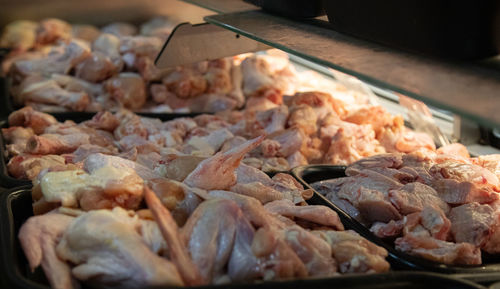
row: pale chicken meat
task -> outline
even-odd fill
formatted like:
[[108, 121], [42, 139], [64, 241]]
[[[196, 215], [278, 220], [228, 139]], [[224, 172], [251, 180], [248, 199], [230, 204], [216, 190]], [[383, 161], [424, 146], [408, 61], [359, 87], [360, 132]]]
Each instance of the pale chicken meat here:
[[142, 188], [144, 181], [132, 170], [119, 169], [109, 166], [104, 166], [96, 170], [88, 173], [80, 169], [48, 172], [41, 177], [40, 186], [44, 201], [51, 203], [59, 203], [63, 206], [68, 207], [80, 207], [84, 210], [91, 210], [103, 208], [112, 208], [118, 206], [130, 209], [138, 208], [142, 200], [143, 194]]
[[234, 172], [239, 165], [245, 154], [247, 153], [256, 147], [263, 141], [264, 137], [261, 136], [247, 142], [231, 150], [224, 153], [219, 153], [201, 162], [195, 170], [188, 175], [184, 181], [185, 184], [192, 186], [210, 190], [217, 189], [224, 189], [228, 188], [236, 183], [236, 176]]
[[119, 68], [115, 67], [112, 61], [109, 57], [104, 54], [100, 52], [92, 52], [91, 55], [78, 64], [75, 69], [75, 76], [84, 80], [95, 83], [100, 82], [108, 78], [117, 73], [118, 69]]
[[396, 249], [434, 261], [446, 264], [453, 264], [474, 265], [481, 264], [481, 256], [479, 248], [476, 247], [468, 243], [456, 243], [439, 240], [432, 238], [415, 236], [410, 234], [396, 240]]
[[56, 247], [59, 242], [75, 218], [70, 216], [56, 212], [52, 212], [47, 214], [29, 218], [23, 225], [19, 231], [18, 236], [31, 270], [34, 271], [35, 268], [41, 265], [52, 288], [57, 289], [80, 288], [71, 273], [71, 267], [57, 256]]
[[100, 30], [105, 33], [109, 33], [115, 35], [119, 37], [127, 36], [131, 36], [137, 34], [137, 28], [134, 26], [128, 23], [122, 22], [117, 22], [107, 25]]
[[127, 212], [119, 207], [113, 210], [95, 210], [77, 217], [66, 230], [57, 247], [57, 253], [60, 258], [76, 265], [71, 270], [74, 277], [85, 282], [111, 286], [118, 286], [122, 288], [139, 288], [145, 285], [184, 285], [176, 267], [168, 260], [157, 255], [150, 249], [137, 230], [133, 219], [129, 217]]
[[66, 74], [78, 64], [90, 56], [90, 46], [82, 40], [78, 40], [74, 39], [68, 44], [61, 44], [61, 46], [53, 48], [47, 57], [33, 60], [23, 60], [15, 62], [12, 68], [14, 74], [19, 74], [25, 76], [33, 74], [42, 74], [49, 75], [53, 73], [57, 73]]
[[162, 234], [166, 241], [169, 249], [170, 257], [177, 268], [182, 279], [186, 285], [200, 285], [208, 282], [204, 278], [200, 271], [200, 269], [192, 259], [185, 243], [182, 237], [179, 233], [179, 229], [172, 216], [168, 210], [164, 207], [154, 193], [149, 188], [144, 187], [145, 200], [159, 226]]
[[71, 25], [68, 23], [62, 20], [54, 18], [50, 18], [41, 21], [36, 31], [36, 40], [37, 44], [44, 45], [56, 42], [57, 40], [67, 41], [71, 38]]
[[36, 41], [36, 37], [37, 23], [31, 21], [23, 20], [20, 20], [9, 23], [5, 28], [0, 39], [0, 47], [11, 47], [15, 53], [19, 53], [27, 51], [35, 45]]
[[122, 73], [106, 81], [104, 86], [106, 91], [110, 94], [111, 98], [117, 101], [117, 103], [126, 108], [132, 109], [136, 109], [140, 107], [145, 103], [146, 99], [146, 90], [144, 82], [142, 78], [138, 74], [132, 73]]
[[31, 180], [37, 177], [42, 170], [52, 167], [65, 165], [66, 161], [63, 156], [55, 155], [29, 155], [23, 154], [11, 158], [7, 164], [7, 170], [10, 176], [20, 179], [27, 179]]
[[53, 124], [57, 123], [57, 120], [51, 115], [36, 111], [28, 106], [21, 109], [17, 110], [13, 112], [9, 115], [8, 120], [10, 126], [20, 126], [29, 127], [33, 129], [36, 134], [40, 134], [44, 132], [45, 128]]
[[326, 207], [318, 205], [297, 206], [292, 202], [288, 200], [278, 200], [269, 203], [264, 206], [270, 212], [291, 218], [298, 218], [326, 226], [334, 228], [338, 230], [343, 230], [344, 227], [336, 213], [330, 209]]
[[182, 234], [189, 240], [187, 247], [194, 262], [199, 269], [203, 279], [211, 283], [222, 277], [224, 273], [224, 269], [230, 258], [234, 244], [237, 227], [238, 219], [243, 218], [243, 214], [237, 205], [232, 201], [220, 199], [216, 199], [206, 201], [199, 205], [190, 217], [185, 225], [182, 229]]
[[[312, 186], [353, 217], [369, 227], [377, 237], [395, 239], [396, 249], [438, 262], [449, 264], [481, 264], [481, 251], [498, 254], [498, 246], [494, 245], [498, 239], [499, 216], [496, 204], [499, 196], [498, 179], [494, 172], [496, 156], [494, 155], [470, 159], [466, 154], [448, 155], [446, 151], [461, 150], [461, 146], [452, 145], [448, 148], [445, 147], [438, 153], [420, 151], [409, 154], [385, 154], [362, 159], [349, 166], [346, 170], [347, 177], [315, 183]], [[491, 160], [488, 162], [477, 161], [481, 158]], [[370, 206], [363, 206], [367, 200]]]
[[247, 58], [241, 63], [241, 67], [243, 74], [243, 93], [249, 97], [263, 97], [278, 105], [283, 103], [283, 94], [293, 91], [293, 81], [296, 77], [296, 73], [286, 57], [266, 55], [254, 55]]
[[72, 25], [72, 32], [71, 30], [72, 37], [82, 39], [91, 43], [101, 34], [100, 30], [96, 27], [92, 25], [84, 24], [75, 24], [77, 25]]
[[21, 90], [19, 97], [22, 102], [30, 102], [52, 104], [56, 104], [70, 109], [76, 111], [84, 111], [90, 102], [89, 95], [83, 91], [76, 92], [67, 90], [63, 88], [53, 79], [48, 79], [43, 81], [38, 82], [28, 85]]
[[[59, 267], [44, 267], [47, 276], [64, 276], [56, 281], [54, 288], [66, 288], [57, 283], [77, 280], [87, 286], [137, 288], [146, 285], [182, 285], [191, 286], [220, 283], [320, 276], [325, 277], [349, 272], [366, 273], [387, 271], [389, 265], [384, 259], [387, 255], [386, 250], [350, 233], [341, 238], [343, 226], [335, 212], [324, 206], [308, 206], [303, 200], [311, 197], [311, 191], [307, 190], [290, 175], [277, 173], [272, 179], [259, 170], [239, 163], [244, 154], [259, 144], [263, 138], [259, 137], [228, 151], [229, 161], [219, 164], [229, 174], [233, 173], [236, 184], [247, 185], [260, 184], [262, 189], [269, 188], [279, 193], [295, 195], [302, 200], [297, 204], [290, 200], [281, 200], [269, 203], [265, 206], [255, 198], [230, 191], [214, 190], [208, 191], [194, 183], [182, 183], [149, 175], [154, 162], [143, 168], [134, 162], [100, 154], [89, 155], [80, 165], [54, 167], [41, 173], [35, 183], [33, 194], [35, 212], [42, 213], [40, 202], [55, 203], [59, 212], [71, 213], [70, 222], [50, 237], [43, 238], [44, 242], [50, 239], [51, 246], [43, 252], [53, 252]], [[139, 202], [143, 196], [148, 209], [143, 209]], [[231, 188], [233, 181], [229, 185], [221, 184], [218, 188]], [[138, 177], [135, 172], [144, 174], [145, 179]], [[54, 212], [31, 219], [47, 217]], [[196, 167], [205, 167], [202, 160]], [[30, 221], [22, 228], [30, 228]]]
[[18, 126], [14, 126], [7, 128], [2, 128], [1, 132], [3, 137], [7, 143], [9, 143], [6, 147], [8, 154], [12, 156], [18, 155], [25, 151], [27, 142], [30, 137], [34, 135], [34, 132], [32, 128], [26, 128]]
[[25, 152], [31, 154], [45, 155], [52, 154], [58, 154], [69, 153], [74, 151], [80, 146], [85, 144], [89, 144], [89, 135], [84, 134], [75, 133], [77, 134], [58, 135], [60, 134], [49, 134], [35, 135], [30, 137], [27, 141], [26, 145]]
[[452, 209], [449, 215], [450, 219], [452, 222], [451, 232], [457, 242], [466, 242], [482, 248], [489, 240], [494, 228], [494, 224], [498, 222], [498, 214], [493, 207], [487, 204], [482, 205], [478, 203], [474, 202], [456, 207]]
[[373, 244], [352, 231], [315, 231], [314, 233], [318, 235], [328, 243], [331, 247], [332, 254], [339, 264], [339, 271], [343, 273], [350, 272], [354, 273], [365, 272], [381, 272], [389, 270], [389, 264], [384, 260], [388, 253], [386, 250]]

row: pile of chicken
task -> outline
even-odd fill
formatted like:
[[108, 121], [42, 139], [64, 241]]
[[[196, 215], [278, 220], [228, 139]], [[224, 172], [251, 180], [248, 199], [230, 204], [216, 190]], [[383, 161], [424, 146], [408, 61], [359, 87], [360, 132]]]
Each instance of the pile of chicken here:
[[355, 232], [345, 231], [336, 213], [326, 206], [308, 205], [304, 202], [313, 195], [311, 190], [306, 190], [289, 174], [277, 174], [271, 178], [258, 169], [240, 163], [245, 155], [263, 142], [264, 135], [245, 142], [225, 152], [219, 152], [190, 169], [184, 168], [187, 175], [182, 182], [160, 177], [152, 170], [135, 162], [118, 157], [95, 153], [74, 164], [57, 166], [42, 171], [33, 182], [34, 215], [24, 223], [19, 232], [19, 239], [32, 270], [41, 265], [52, 288], [78, 288], [78, 281], [94, 286], [110, 288], [142, 288], [148, 285], [173, 285], [186, 286], [321, 276], [332, 276], [342, 273], [366, 273], [388, 271], [389, 265], [385, 260], [387, 251], [362, 238]]
[[437, 152], [420, 152], [409, 154], [387, 154], [365, 158], [349, 166], [346, 171], [347, 177], [318, 182], [311, 185], [317, 190], [354, 218], [368, 226], [376, 236], [393, 240], [397, 250], [446, 264], [482, 264], [481, 251], [491, 254], [500, 254], [500, 155], [488, 155], [470, 158], [465, 148], [456, 144], [440, 148]]
[[180, 118], [164, 122], [157, 119], [141, 117], [127, 110], [121, 110], [113, 114], [107, 111], [98, 112], [91, 120], [77, 124], [71, 121], [60, 123], [53, 116], [35, 110], [29, 106], [13, 112], [8, 118], [9, 128], [2, 129], [3, 136], [7, 143], [6, 149], [10, 159], [7, 166], [11, 177], [32, 179], [44, 168], [59, 164], [79, 162], [92, 152], [116, 155], [141, 163], [163, 175], [177, 179], [182, 176], [173, 176], [178, 165], [195, 166], [203, 159], [219, 151], [224, 152], [245, 141], [263, 134], [268, 136], [257, 149], [246, 156], [243, 162], [264, 171], [283, 171], [301, 165], [316, 163], [348, 164], [363, 157], [386, 152], [410, 152], [421, 149], [435, 150], [432, 139], [427, 134], [415, 133], [405, 127], [401, 116], [392, 116], [382, 108], [357, 101], [343, 101], [323, 92], [300, 92], [282, 99], [284, 104], [278, 105], [263, 97], [252, 97], [253, 105], [241, 111], [227, 111], [212, 115], [202, 115], [192, 118]]
[[12, 81], [11, 92], [17, 105], [30, 105], [42, 111], [98, 111], [122, 107], [137, 111], [168, 112], [204, 111], [209, 112], [240, 107], [244, 104], [241, 82], [242, 78], [239, 57], [221, 59], [173, 69], [157, 69], [153, 63], [174, 25], [174, 21], [162, 17], [153, 19], [138, 27], [125, 23], [114, 23], [98, 29], [90, 25], [71, 25], [59, 19], [47, 19], [38, 23], [30, 21], [16, 21], [6, 26], [0, 41], [0, 47], [9, 47], [13, 50], [2, 63], [2, 70], [9, 75]]

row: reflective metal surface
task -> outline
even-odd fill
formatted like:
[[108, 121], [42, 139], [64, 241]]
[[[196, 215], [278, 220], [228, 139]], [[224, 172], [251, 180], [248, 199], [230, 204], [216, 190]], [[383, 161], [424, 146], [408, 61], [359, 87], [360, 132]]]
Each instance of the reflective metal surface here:
[[195, 63], [206, 60], [211, 60], [250, 52], [254, 52], [269, 49], [270, 47], [262, 43], [246, 37], [241, 37], [237, 34], [229, 30], [208, 23], [193, 25], [189, 23], [183, 23], [178, 25], [170, 35], [163, 48], [156, 60], [156, 65], [161, 68], [172, 68], [176, 66]]

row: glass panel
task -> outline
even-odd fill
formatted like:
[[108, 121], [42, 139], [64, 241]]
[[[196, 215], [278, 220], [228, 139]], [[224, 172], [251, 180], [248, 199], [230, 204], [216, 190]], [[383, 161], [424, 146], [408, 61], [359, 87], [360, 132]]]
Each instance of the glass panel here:
[[354, 38], [334, 31], [327, 28], [324, 19], [318, 19], [303, 21], [296, 21], [256, 11], [245, 11], [236, 13], [208, 16], [204, 18], [207, 22], [224, 27], [240, 34], [293, 54], [354, 76], [373, 85], [395, 91], [423, 101], [427, 104], [446, 109], [489, 127], [500, 127], [500, 58], [479, 62], [449, 62], [396, 50], [384, 46]]

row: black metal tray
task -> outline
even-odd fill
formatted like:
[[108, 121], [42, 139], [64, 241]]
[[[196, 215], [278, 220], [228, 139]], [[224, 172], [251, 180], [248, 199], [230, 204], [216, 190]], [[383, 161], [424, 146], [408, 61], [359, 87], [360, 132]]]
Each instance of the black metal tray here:
[[324, 15], [325, 13], [322, 0], [244, 0], [244, 1], [260, 7], [265, 10], [276, 14], [288, 17], [295, 18], [311, 18]]
[[449, 1], [445, 0], [425, 1], [413, 0], [401, 1], [397, 0], [375, 1], [352, 0], [346, 1], [331, 0], [324, 2], [326, 12], [333, 29], [394, 47], [451, 59], [477, 59], [492, 56], [499, 53], [498, 33], [500, 32], [500, 2], [495, 0], [476, 1], [472, 0], [462, 1]]
[[[365, 226], [353, 218], [325, 197], [314, 190], [315, 194], [308, 202], [312, 204], [322, 204], [328, 206], [337, 212], [343, 224], [348, 228], [354, 230], [367, 239], [380, 246], [385, 248], [389, 253], [388, 260], [391, 264], [391, 268], [402, 269], [410, 269], [452, 274], [460, 274], [458, 276], [478, 282], [485, 282], [500, 281], [500, 257], [483, 256], [483, 265], [469, 265], [462, 266], [448, 265], [409, 255], [395, 249], [393, 245], [377, 237]], [[345, 177], [345, 166], [322, 165], [312, 165], [299, 167], [292, 169], [292, 175], [307, 188], [313, 188], [308, 184], [323, 180]]]
[[[203, 286], [198, 288], [245, 289], [257, 288], [266, 289], [290, 289], [305, 288], [328, 289], [332, 288], [363, 289], [422, 288], [426, 287], [444, 289], [449, 288], [480, 289], [485, 287], [472, 282], [434, 273], [405, 272], [401, 271], [382, 274], [347, 275], [325, 279], [310, 279], [264, 282]], [[18, 232], [22, 224], [32, 215], [32, 203], [31, 192], [28, 187], [20, 187], [0, 196], [0, 247], [1, 253], [0, 272], [7, 288], [32, 289], [50, 289], [41, 268], [31, 273], [17, 237]]]

